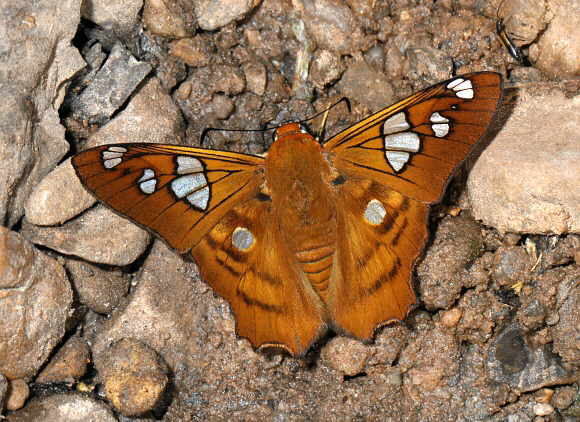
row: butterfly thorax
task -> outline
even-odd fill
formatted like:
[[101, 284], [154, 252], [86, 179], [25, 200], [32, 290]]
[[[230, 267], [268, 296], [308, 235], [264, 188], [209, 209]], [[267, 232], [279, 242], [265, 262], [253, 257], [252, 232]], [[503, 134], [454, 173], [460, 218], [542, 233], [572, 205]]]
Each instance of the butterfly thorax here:
[[[268, 153], [265, 164], [265, 174], [266, 186], [272, 199], [272, 206], [278, 219], [278, 224], [287, 242], [288, 246], [310, 282], [322, 299], [326, 301], [328, 284], [334, 258], [336, 235], [336, 212], [331, 177], [332, 171], [323, 154], [320, 146], [311, 135], [301, 132], [297, 124], [291, 124], [281, 127], [287, 131], [279, 130], [277, 139]], [[288, 130], [294, 126], [299, 130]]]

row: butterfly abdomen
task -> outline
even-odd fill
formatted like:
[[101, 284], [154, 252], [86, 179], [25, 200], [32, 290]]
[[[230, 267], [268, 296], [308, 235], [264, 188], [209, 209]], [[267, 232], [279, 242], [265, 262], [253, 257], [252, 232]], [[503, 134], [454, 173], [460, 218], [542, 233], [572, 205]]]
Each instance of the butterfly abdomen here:
[[329, 287], [329, 282], [332, 271], [335, 258], [336, 246], [336, 235], [333, 224], [324, 236], [318, 236], [311, 238], [309, 243], [302, 244], [302, 249], [292, 251], [296, 259], [311, 285], [325, 303], [328, 303]]

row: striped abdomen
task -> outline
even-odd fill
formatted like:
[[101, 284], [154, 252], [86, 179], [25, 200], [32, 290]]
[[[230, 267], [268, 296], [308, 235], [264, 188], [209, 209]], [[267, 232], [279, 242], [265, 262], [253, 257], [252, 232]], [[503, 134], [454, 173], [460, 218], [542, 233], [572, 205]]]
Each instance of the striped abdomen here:
[[326, 303], [329, 292], [329, 281], [333, 267], [336, 242], [335, 243], [334, 233], [327, 233], [326, 236], [322, 236], [309, 242], [299, 250], [294, 251], [294, 255], [315, 291], [319, 294], [322, 300]]

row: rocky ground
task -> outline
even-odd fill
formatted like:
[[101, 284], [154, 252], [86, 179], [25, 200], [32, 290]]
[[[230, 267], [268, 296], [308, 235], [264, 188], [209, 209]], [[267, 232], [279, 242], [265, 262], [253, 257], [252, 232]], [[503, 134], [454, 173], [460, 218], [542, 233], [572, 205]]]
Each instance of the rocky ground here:
[[[0, 8], [0, 85], [4, 94], [0, 109], [0, 316], [0, 401], [7, 421], [223, 420], [572, 421], [580, 419], [580, 29], [577, 24], [578, 0], [499, 1], [313, 0], [84, 0], [5, 0]], [[443, 203], [433, 208], [430, 223], [431, 239], [416, 269], [415, 284], [421, 302], [405, 321], [382, 328], [371, 345], [341, 336], [327, 336], [300, 359], [277, 353], [255, 353], [247, 341], [236, 337], [230, 307], [200, 279], [198, 269], [141, 229], [99, 204], [80, 186], [69, 158], [88, 147], [113, 142], [151, 142], [199, 146], [201, 133], [206, 127], [254, 129], [308, 117], [345, 95], [352, 100], [352, 114], [338, 108], [330, 113], [326, 128], [329, 135], [422, 88], [460, 73], [494, 69], [505, 76], [505, 98], [491, 134], [452, 182]], [[271, 134], [212, 131], [202, 146], [258, 154], [269, 149]], [[500, 17], [511, 39], [528, 60], [520, 63], [510, 56], [495, 31]]]

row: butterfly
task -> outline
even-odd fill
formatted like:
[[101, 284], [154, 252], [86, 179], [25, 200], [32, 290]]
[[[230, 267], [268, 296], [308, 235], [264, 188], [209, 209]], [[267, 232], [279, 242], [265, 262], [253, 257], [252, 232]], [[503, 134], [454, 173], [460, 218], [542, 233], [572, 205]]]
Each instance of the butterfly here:
[[427, 237], [428, 207], [439, 200], [451, 175], [486, 131], [502, 97], [502, 75], [488, 71], [459, 76], [431, 86], [347, 128], [321, 145], [298, 123], [287, 123], [276, 129], [274, 142], [265, 156], [180, 146], [141, 143], [102, 145], [82, 152], [74, 157], [72, 163], [83, 185], [107, 206], [157, 235], [178, 253], [192, 256], [200, 268], [202, 278], [221, 296], [228, 301], [235, 316], [237, 335], [248, 339], [255, 349], [281, 348], [293, 355], [302, 355], [329, 330], [369, 342], [379, 326], [404, 318], [417, 301], [411, 279], [413, 268]]

